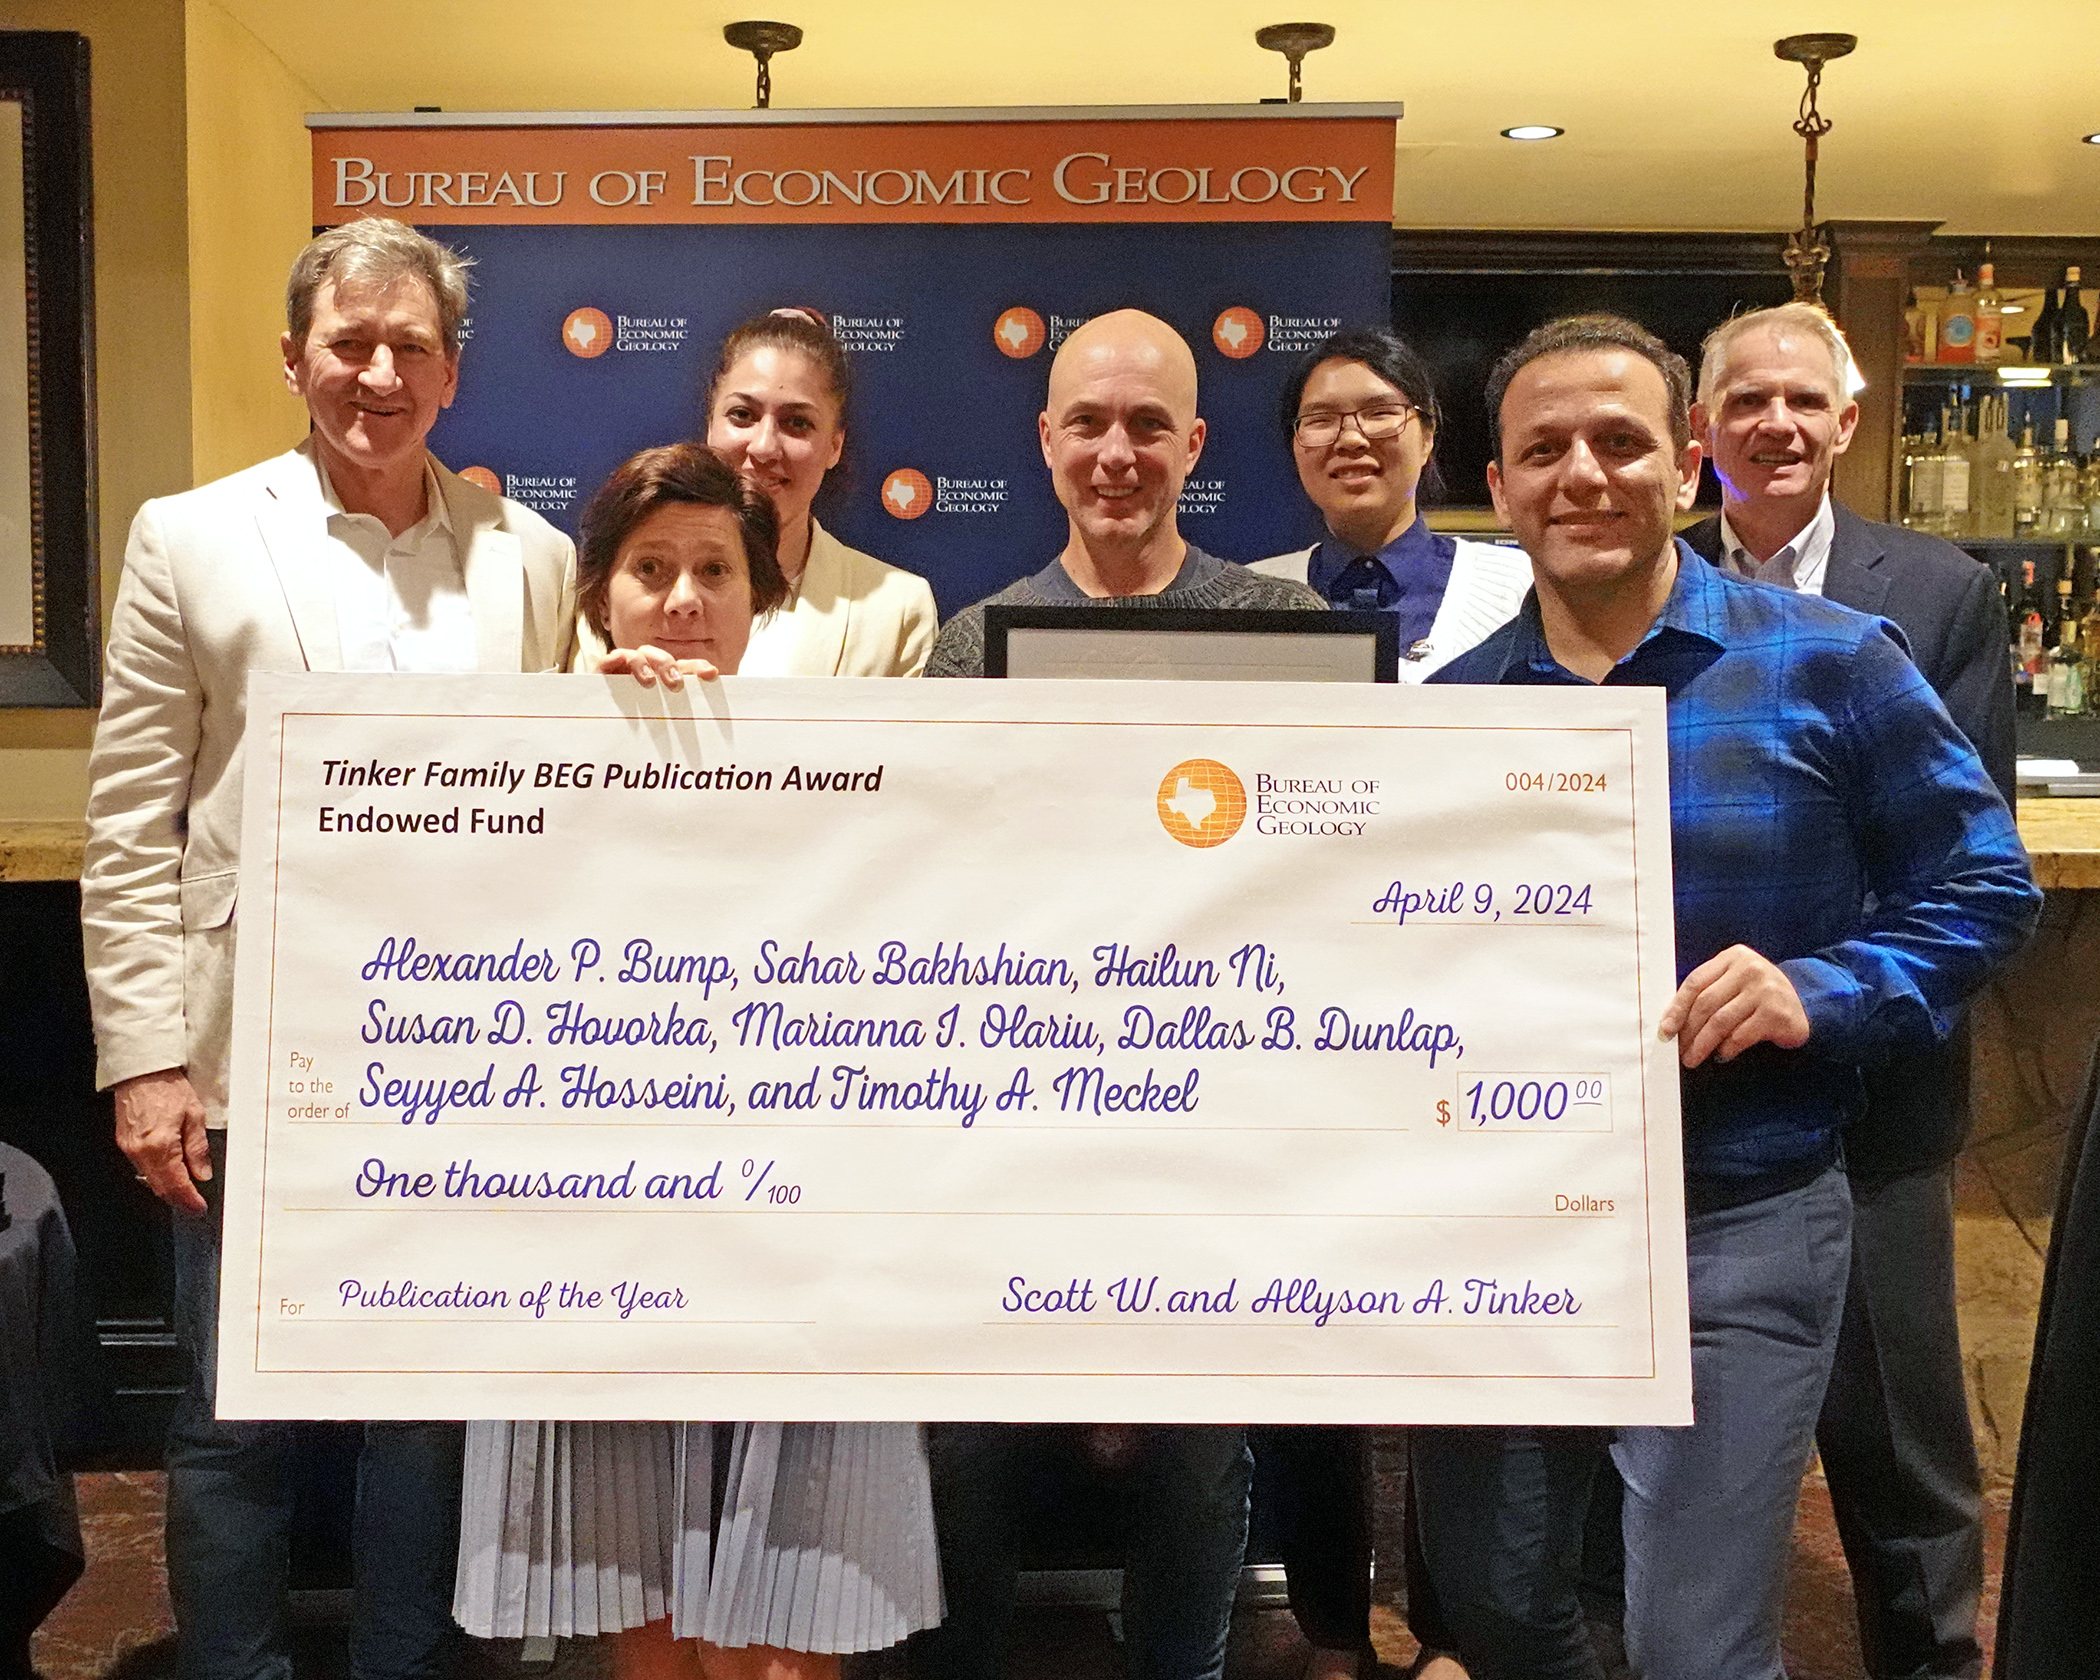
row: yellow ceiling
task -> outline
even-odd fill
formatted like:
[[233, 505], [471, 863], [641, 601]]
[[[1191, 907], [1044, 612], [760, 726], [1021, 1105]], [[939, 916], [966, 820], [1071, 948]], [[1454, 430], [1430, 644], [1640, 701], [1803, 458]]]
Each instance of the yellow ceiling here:
[[[1822, 109], [1837, 125], [1825, 144], [1818, 210], [1827, 217], [1943, 219], [1949, 231], [2064, 234], [2100, 232], [2100, 149], [2078, 139], [2100, 128], [2100, 0], [2024, 0], [2017, 10], [1977, 0], [1778, 0], [1756, 7], [1717, 0], [905, 0], [747, 0], [727, 5], [636, 0], [196, 0], [218, 5], [256, 35], [312, 92], [317, 108], [361, 112], [436, 103], [450, 110], [696, 109], [750, 104], [753, 61], [722, 43], [721, 24], [756, 13], [801, 24], [805, 44], [775, 60], [775, 107], [1236, 102], [1282, 92], [1286, 66], [1251, 41], [1259, 24], [1310, 15], [1336, 25], [1336, 44], [1306, 61], [1309, 99], [1403, 101], [1394, 219], [1430, 227], [1785, 228], [1800, 215], [1800, 144], [1789, 131], [1803, 83], [1800, 68], [1775, 59], [1770, 42], [1795, 30], [1849, 30], [1862, 45], [1826, 72]], [[1561, 124], [1564, 138], [1528, 146], [1500, 139], [1497, 130], [1523, 121]]]

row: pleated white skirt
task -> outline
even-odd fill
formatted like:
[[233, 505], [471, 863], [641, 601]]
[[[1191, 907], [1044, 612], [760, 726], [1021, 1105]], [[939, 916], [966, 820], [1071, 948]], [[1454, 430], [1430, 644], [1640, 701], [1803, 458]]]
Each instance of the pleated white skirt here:
[[454, 1615], [469, 1634], [490, 1638], [584, 1636], [632, 1628], [670, 1615], [674, 1637], [700, 1637], [725, 1648], [758, 1645], [833, 1654], [883, 1649], [942, 1619], [942, 1601], [923, 1434], [917, 1424], [740, 1423], [735, 1426], [719, 1533], [710, 1534], [713, 1426], [705, 1423], [470, 1422]]

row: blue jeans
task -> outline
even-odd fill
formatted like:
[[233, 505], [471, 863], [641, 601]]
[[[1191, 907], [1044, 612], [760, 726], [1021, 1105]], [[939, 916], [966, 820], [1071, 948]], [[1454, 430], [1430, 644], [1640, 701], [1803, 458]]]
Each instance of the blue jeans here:
[[[183, 1680], [292, 1680], [284, 1624], [294, 1489], [288, 1462], [298, 1439], [295, 1424], [221, 1421], [214, 1417], [225, 1133], [211, 1133], [214, 1176], [205, 1186], [206, 1215], [173, 1215], [176, 1335], [191, 1369], [167, 1442], [168, 1509], [166, 1539], [169, 1586], [179, 1632], [178, 1670]], [[455, 1423], [369, 1423], [359, 1461], [354, 1535], [355, 1603], [351, 1632], [351, 1666], [356, 1680], [423, 1680], [449, 1672], [458, 1637], [450, 1612], [458, 1539], [463, 1425]]]
[[[1622, 1527], [1626, 1560], [1626, 1641], [1633, 1672], [1647, 1680], [1784, 1680], [1778, 1641], [1795, 1507], [1835, 1354], [1850, 1254], [1851, 1204], [1844, 1174], [1834, 1167], [1803, 1187], [1739, 1206], [1688, 1216], [1687, 1243], [1695, 1423], [1688, 1428], [1624, 1427], [1609, 1450], [1625, 1484]], [[1425, 1559], [1460, 1656], [1475, 1680], [1582, 1680], [1599, 1672], [1585, 1637], [1579, 1589], [1585, 1509], [1606, 1436], [1592, 1429], [1418, 1429], [1411, 1446]]]
[[[1243, 1428], [1235, 1426], [1146, 1426], [1133, 1460], [1123, 1472], [1127, 1523], [1122, 1605], [1127, 1680], [1220, 1680], [1245, 1544], [1252, 1463]], [[997, 1680], [1015, 1586], [1017, 1525], [1023, 1450], [1069, 1432], [1062, 1426], [939, 1424], [927, 1427], [935, 1512], [948, 1614], [943, 1626], [912, 1637], [908, 1665], [915, 1680]]]
[[1695, 1423], [1690, 1429], [1622, 1428], [1612, 1451], [1625, 1485], [1622, 1525], [1626, 1554], [1626, 1645], [1634, 1671], [1646, 1680], [1785, 1680], [1780, 1640], [1790, 1548], [1800, 1484], [1812, 1455], [1817, 1422], [1836, 1355], [1850, 1263], [1852, 1205], [1845, 1174], [1835, 1167], [1800, 1189], [1736, 1208], [1692, 1215], [1687, 1222]]

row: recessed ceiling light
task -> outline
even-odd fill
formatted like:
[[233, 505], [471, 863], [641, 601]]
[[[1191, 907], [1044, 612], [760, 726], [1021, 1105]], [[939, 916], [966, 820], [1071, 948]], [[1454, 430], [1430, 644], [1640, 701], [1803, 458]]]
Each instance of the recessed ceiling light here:
[[2095, 132], [2086, 134], [2082, 138], [2084, 144], [2100, 146], [2100, 132]]
[[[1535, 141], [1560, 137], [1565, 131], [1557, 126], [1526, 124], [1500, 130], [1502, 137], [1523, 141]], [[2096, 143], [2100, 143], [2100, 137], [2095, 137]]]

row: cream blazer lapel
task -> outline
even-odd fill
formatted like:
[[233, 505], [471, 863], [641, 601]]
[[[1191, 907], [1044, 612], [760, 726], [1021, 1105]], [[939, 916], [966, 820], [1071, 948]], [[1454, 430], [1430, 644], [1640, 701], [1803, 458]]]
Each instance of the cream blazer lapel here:
[[289, 611], [305, 665], [311, 671], [341, 670], [341, 651], [333, 588], [324, 551], [327, 512], [309, 443], [275, 461], [255, 516], [259, 537], [275, 571]]
[[522, 552], [517, 536], [498, 527], [493, 513], [477, 518], [472, 505], [453, 493], [454, 476], [440, 465], [435, 472], [460, 550], [465, 587], [470, 603], [475, 631], [477, 669], [484, 671], [519, 671], [523, 643], [525, 578]]
[[844, 546], [812, 519], [810, 551], [796, 598], [757, 628], [742, 671], [756, 675], [836, 675], [841, 666], [854, 603], [848, 597]]

